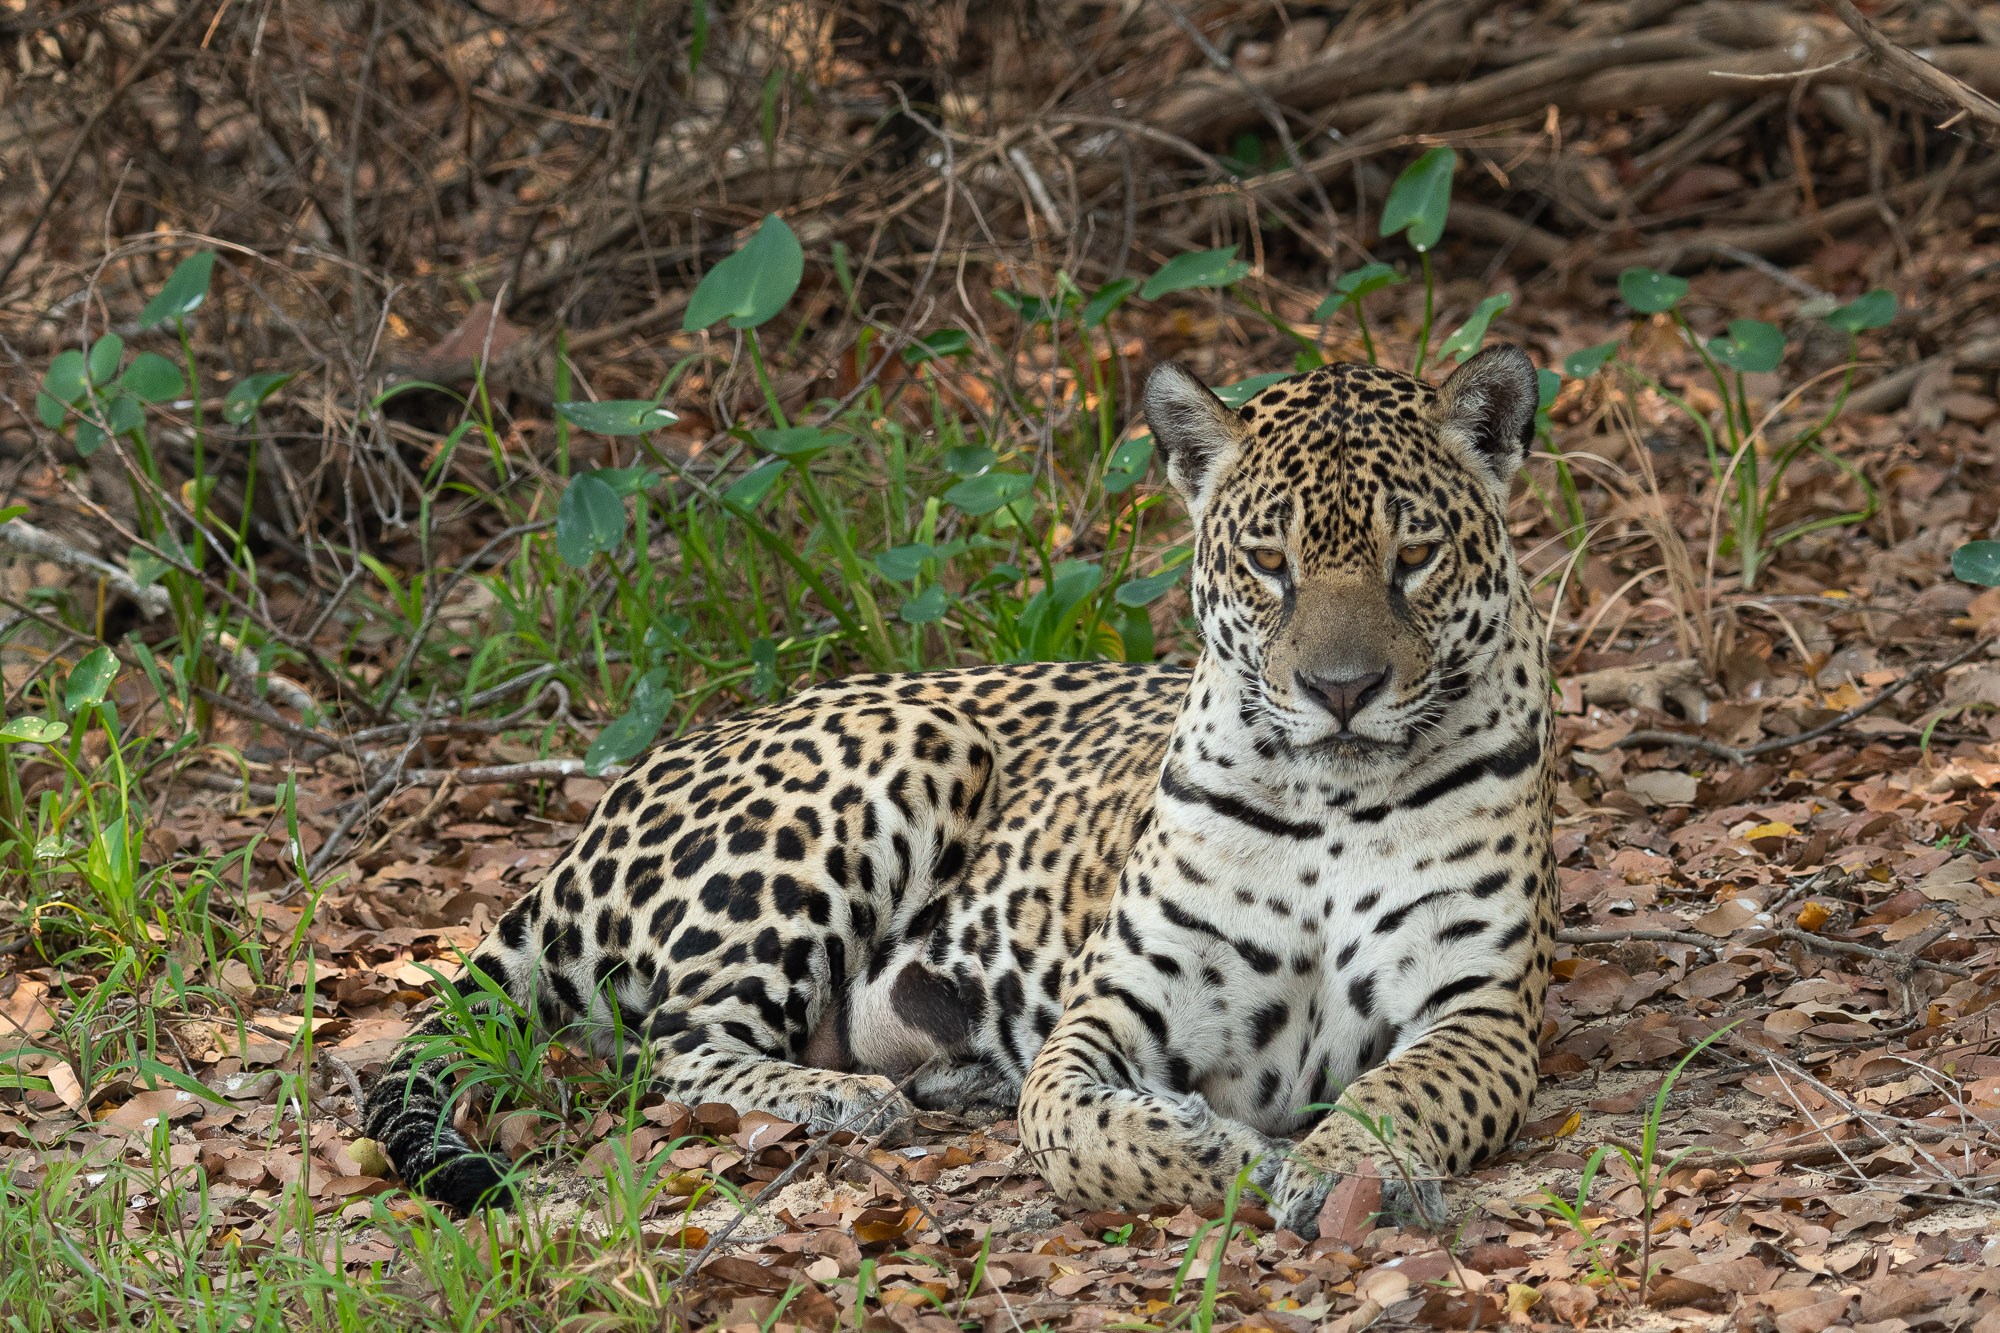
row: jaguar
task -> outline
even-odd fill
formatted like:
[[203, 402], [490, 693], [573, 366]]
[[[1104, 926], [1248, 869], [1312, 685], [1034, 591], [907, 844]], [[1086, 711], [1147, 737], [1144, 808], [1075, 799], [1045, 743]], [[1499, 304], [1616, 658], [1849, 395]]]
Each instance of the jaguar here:
[[[1331, 1184], [1355, 1171], [1381, 1175], [1386, 1208], [1422, 1218], [1439, 1201], [1439, 1184], [1507, 1149], [1532, 1099], [1558, 910], [1551, 837], [1553, 720], [1540, 619], [1511, 549], [1505, 507], [1535, 430], [1537, 375], [1526, 353], [1503, 344], [1474, 355], [1436, 386], [1373, 364], [1333, 363], [1270, 385], [1233, 410], [1176, 362], [1148, 377], [1144, 415], [1194, 531], [1188, 593], [1204, 646], [1194, 664], [1039, 663], [841, 678], [660, 744], [608, 789], [577, 840], [470, 955], [456, 989], [474, 1006], [508, 995], [543, 1029], [587, 1041], [672, 1099], [760, 1109], [823, 1131], [894, 1132], [922, 1108], [1017, 1118], [1024, 1152], [1059, 1195], [1079, 1205], [1124, 1209], [1217, 1199], [1240, 1180], [1266, 1195], [1278, 1223], [1309, 1238]], [[405, 1182], [457, 1208], [514, 1200], [508, 1166], [451, 1127], [450, 1005], [415, 1025], [366, 1097], [365, 1125]]]

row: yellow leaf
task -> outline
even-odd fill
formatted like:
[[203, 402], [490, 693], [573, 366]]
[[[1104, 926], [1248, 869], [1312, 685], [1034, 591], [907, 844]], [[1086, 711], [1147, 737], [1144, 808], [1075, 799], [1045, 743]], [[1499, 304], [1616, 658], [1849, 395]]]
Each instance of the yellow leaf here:
[[1540, 1293], [1532, 1286], [1511, 1283], [1507, 1285], [1507, 1297], [1505, 1311], [1508, 1315], [1524, 1313], [1533, 1307], [1540, 1299]]
[[1745, 831], [1743, 836], [1746, 841], [1767, 837], [1795, 836], [1799, 830], [1787, 822], [1774, 821], [1758, 825]]
[[1579, 1129], [1581, 1122], [1581, 1114], [1580, 1109], [1571, 1113], [1564, 1123], [1556, 1132], [1554, 1137], [1558, 1139], [1569, 1137]]
[[1832, 916], [1831, 910], [1823, 904], [1815, 902], [1807, 902], [1800, 910], [1796, 919], [1797, 928], [1809, 932], [1817, 932]]

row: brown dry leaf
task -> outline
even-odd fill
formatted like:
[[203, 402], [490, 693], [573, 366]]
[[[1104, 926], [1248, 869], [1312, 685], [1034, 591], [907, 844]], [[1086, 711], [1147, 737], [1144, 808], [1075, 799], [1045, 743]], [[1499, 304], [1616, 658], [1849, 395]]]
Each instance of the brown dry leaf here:
[[1357, 1250], [1371, 1230], [1382, 1205], [1382, 1179], [1372, 1160], [1363, 1159], [1337, 1181], [1327, 1195], [1318, 1216], [1320, 1237]]
[[199, 1117], [206, 1109], [206, 1104], [192, 1094], [179, 1089], [169, 1088], [139, 1093], [101, 1120], [100, 1124], [117, 1129], [129, 1135], [150, 1137], [159, 1123]]

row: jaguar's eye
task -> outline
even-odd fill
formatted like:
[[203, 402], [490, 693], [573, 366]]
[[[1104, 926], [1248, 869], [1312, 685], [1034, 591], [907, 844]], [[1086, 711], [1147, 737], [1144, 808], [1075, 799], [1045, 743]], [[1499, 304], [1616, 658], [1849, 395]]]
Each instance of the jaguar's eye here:
[[1286, 556], [1282, 550], [1267, 548], [1256, 548], [1251, 551], [1251, 558], [1258, 568], [1269, 573], [1275, 573], [1284, 569], [1287, 563]]
[[1430, 543], [1418, 543], [1402, 547], [1398, 554], [1399, 561], [1405, 568], [1415, 568], [1429, 562], [1434, 552], [1434, 545]]

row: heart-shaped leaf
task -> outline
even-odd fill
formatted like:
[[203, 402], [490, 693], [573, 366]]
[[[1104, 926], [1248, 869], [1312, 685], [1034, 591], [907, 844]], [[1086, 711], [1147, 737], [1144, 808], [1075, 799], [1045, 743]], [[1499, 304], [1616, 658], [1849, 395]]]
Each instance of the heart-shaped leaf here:
[[1443, 232], [1449, 208], [1452, 180], [1456, 166], [1456, 153], [1451, 147], [1441, 145], [1430, 150], [1408, 166], [1396, 179], [1384, 204], [1379, 230], [1381, 236], [1387, 237], [1404, 230], [1409, 244], [1420, 252], [1426, 252], [1437, 244]]
[[1563, 373], [1571, 377], [1583, 378], [1595, 373], [1611, 358], [1618, 348], [1618, 340], [1613, 340], [1567, 354], [1563, 363]]
[[1883, 327], [1894, 320], [1897, 310], [1897, 298], [1894, 292], [1886, 289], [1874, 289], [1853, 301], [1834, 310], [1825, 317], [1828, 324], [1852, 333]]
[[222, 409], [224, 420], [230, 424], [242, 424], [250, 419], [270, 395], [296, 377], [296, 373], [263, 372], [249, 376], [231, 388], [225, 397]]
[[1099, 288], [1084, 305], [1078, 320], [1085, 329], [1101, 326], [1115, 310], [1139, 288], [1139, 281], [1133, 278], [1123, 277], [1112, 281]]
[[117, 373], [125, 347], [124, 340], [118, 334], [106, 334], [98, 339], [90, 348], [87, 358], [87, 367], [90, 383], [94, 386], [105, 386], [110, 384]]
[[1356, 303], [1366, 296], [1389, 285], [1399, 284], [1405, 280], [1391, 265], [1378, 262], [1365, 265], [1341, 275], [1335, 282], [1332, 290], [1312, 314], [1314, 320], [1326, 320], [1347, 304]]
[[990, 513], [1029, 494], [1032, 487], [1032, 478], [1024, 474], [1009, 472], [988, 472], [953, 486], [943, 494], [944, 501], [970, 515], [979, 516]]
[[614, 436], [634, 436], [674, 424], [679, 419], [675, 413], [650, 400], [609, 400], [595, 402], [575, 401], [556, 404], [556, 411], [573, 426], [586, 431]]
[[89, 383], [85, 357], [82, 351], [72, 348], [62, 352], [52, 359], [43, 381], [43, 389], [49, 396], [66, 405], [73, 405], [81, 399], [88, 388]]
[[103, 700], [117, 670], [118, 660], [108, 647], [100, 645], [84, 656], [69, 673], [65, 683], [64, 694], [65, 709], [72, 713], [83, 707], [96, 705]]
[[732, 507], [746, 511], [754, 510], [770, 491], [789, 465], [783, 458], [773, 458], [761, 464], [728, 487], [723, 493], [722, 499]]
[[908, 624], [932, 624], [942, 619], [950, 604], [950, 593], [941, 585], [933, 585], [914, 597], [905, 601], [899, 611], [900, 618]]
[[935, 556], [934, 548], [927, 544], [916, 543], [896, 546], [875, 555], [874, 563], [884, 577], [896, 582], [910, 582], [919, 577], [924, 561]]
[[609, 765], [633, 759], [651, 745], [665, 721], [675, 696], [672, 690], [665, 687], [666, 668], [652, 668], [636, 682], [627, 711], [604, 728], [585, 752], [585, 772], [592, 776], [600, 775]]
[[1235, 258], [1238, 247], [1230, 246], [1225, 248], [1180, 254], [1171, 259], [1146, 281], [1140, 291], [1141, 298], [1149, 300], [1178, 290], [1223, 287], [1238, 281], [1250, 272], [1252, 266]]
[[776, 315], [794, 294], [803, 276], [803, 249], [791, 228], [775, 214], [769, 214], [743, 248], [716, 264], [697, 286], [684, 313], [683, 330], [697, 332], [725, 319], [735, 328], [757, 328]]
[[1154, 441], [1151, 435], [1141, 435], [1125, 441], [1114, 450], [1108, 462], [1102, 489], [1109, 494], [1121, 494], [1144, 476], [1154, 452]]
[[146, 403], [159, 404], [173, 401], [187, 391], [187, 382], [180, 367], [164, 356], [149, 351], [140, 353], [125, 370], [119, 381], [119, 388]]
[[0, 725], [0, 743], [26, 743], [51, 744], [63, 737], [68, 730], [67, 724], [37, 716], [22, 716], [11, 719]]
[[1645, 314], [1661, 313], [1672, 308], [1690, 290], [1687, 281], [1646, 267], [1636, 267], [1622, 271], [1618, 280], [1621, 298], [1635, 311]]
[[1968, 543], [1955, 549], [1952, 559], [1952, 568], [1955, 577], [1964, 582], [1987, 587], [2000, 586], [2000, 542], [1987, 540]]
[[212, 251], [200, 251], [190, 256], [178, 265], [160, 290], [144, 307], [140, 319], [142, 328], [150, 329], [167, 320], [184, 317], [202, 305], [208, 292], [216, 256]]
[[1480, 349], [1493, 316], [1512, 305], [1512, 294], [1503, 292], [1488, 297], [1481, 301], [1467, 320], [1442, 341], [1438, 351], [1438, 359], [1451, 354], [1461, 364]]
[[952, 474], [963, 479], [978, 476], [990, 470], [998, 461], [998, 455], [988, 447], [973, 445], [959, 445], [945, 449], [942, 458], [945, 465]]
[[138, 430], [144, 425], [144, 408], [136, 398], [121, 393], [111, 401], [105, 411], [106, 422], [112, 435], [126, 435]]
[[1740, 372], [1751, 373], [1768, 373], [1776, 369], [1783, 359], [1784, 339], [1782, 331], [1774, 325], [1756, 320], [1740, 319], [1730, 322], [1727, 335], [1710, 340], [1708, 347], [1710, 354], [1723, 364]]
[[1167, 553], [1171, 560], [1180, 552], [1180, 561], [1152, 575], [1126, 581], [1118, 587], [1114, 597], [1118, 604], [1128, 607], [1143, 606], [1157, 599], [1177, 583], [1186, 571], [1185, 547], [1175, 547]]
[[585, 567], [596, 553], [614, 551], [624, 537], [626, 522], [625, 506], [615, 489], [600, 478], [586, 473], [572, 479], [558, 503], [556, 541], [558, 554], [565, 563], [578, 568]]

